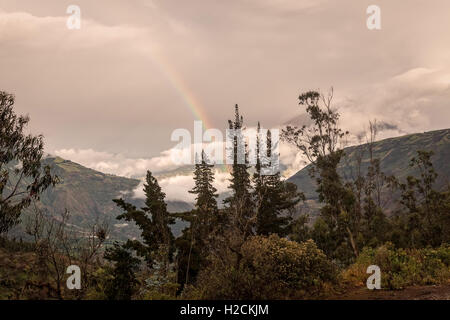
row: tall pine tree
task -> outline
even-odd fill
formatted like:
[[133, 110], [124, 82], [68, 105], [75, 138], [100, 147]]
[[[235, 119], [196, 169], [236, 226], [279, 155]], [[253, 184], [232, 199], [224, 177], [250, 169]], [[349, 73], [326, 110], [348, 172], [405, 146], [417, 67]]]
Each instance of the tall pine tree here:
[[113, 247], [107, 248], [104, 255], [105, 259], [114, 264], [111, 274], [112, 277], [106, 281], [105, 290], [105, 294], [108, 300], [131, 300], [136, 288], [139, 283], [135, 274], [139, 266], [139, 259], [133, 256], [131, 252], [116, 242]]
[[195, 165], [194, 177], [195, 185], [193, 189], [188, 192], [196, 195], [195, 212], [196, 219], [198, 226], [198, 231], [200, 238], [205, 239], [212, 230], [214, 223], [217, 218], [218, 207], [216, 198], [218, 197], [217, 190], [213, 185], [214, 175], [212, 169], [215, 165], [209, 164], [204, 151], [202, 151], [201, 160]]
[[167, 268], [169, 263], [172, 259], [174, 250], [173, 245], [173, 237], [169, 225], [174, 223], [174, 219], [168, 213], [165, 201], [165, 195], [162, 191], [155, 177], [148, 170], [144, 187], [146, 199], [144, 208], [138, 209], [133, 205], [127, 203], [122, 199], [113, 200], [118, 206], [122, 208], [125, 212], [117, 217], [118, 220], [134, 221], [141, 231], [142, 242], [138, 240], [128, 240], [124, 246], [125, 248], [135, 250], [137, 254], [145, 259], [150, 267], [155, 263], [162, 263]]
[[211, 240], [211, 234], [218, 225], [219, 215], [216, 198], [218, 197], [216, 188], [212, 184], [214, 180], [213, 165], [208, 163], [205, 153], [202, 150], [201, 160], [196, 161], [194, 175], [195, 187], [188, 192], [196, 195], [195, 209], [183, 215], [183, 219], [191, 224], [183, 232], [182, 236], [176, 241], [179, 252], [179, 258], [178, 282], [182, 285], [194, 281], [197, 274], [206, 260], [208, 253], [208, 244]]
[[243, 131], [245, 130], [242, 116], [239, 113], [238, 105], [235, 106], [235, 121], [229, 120], [229, 129], [235, 133], [231, 136], [233, 143], [233, 162], [231, 174], [231, 183], [229, 187], [232, 191], [232, 195], [223, 201], [227, 207], [229, 221], [233, 226], [238, 228], [244, 239], [254, 233], [254, 229], [256, 222], [255, 210], [251, 192], [251, 179], [248, 170], [248, 152]]
[[260, 123], [258, 121], [257, 134], [257, 159], [255, 168], [255, 172], [253, 176], [254, 188], [254, 201], [257, 212], [256, 233], [262, 235], [277, 234], [281, 236], [287, 235], [289, 231], [289, 226], [292, 219], [290, 214], [294, 211], [296, 206], [304, 197], [302, 193], [297, 192], [297, 188], [295, 184], [287, 182], [281, 180], [280, 172], [278, 171], [270, 175], [264, 175], [263, 170], [264, 166], [269, 166], [274, 164], [260, 160], [265, 158], [271, 161], [272, 157], [272, 140], [270, 131], [267, 132], [265, 154], [261, 153], [261, 144], [263, 137], [261, 133]]

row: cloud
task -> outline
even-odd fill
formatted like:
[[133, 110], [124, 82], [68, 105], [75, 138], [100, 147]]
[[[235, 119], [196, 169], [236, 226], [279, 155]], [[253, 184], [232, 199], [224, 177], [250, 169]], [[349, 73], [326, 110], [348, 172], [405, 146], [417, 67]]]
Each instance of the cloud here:
[[[202, 143], [192, 144], [184, 146], [180, 149], [178, 145], [162, 152], [158, 156], [146, 158], [132, 158], [120, 153], [116, 154], [92, 149], [59, 149], [52, 152], [56, 156], [73, 161], [89, 168], [110, 174], [114, 174], [119, 176], [140, 178], [145, 176], [147, 170], [157, 173], [167, 173], [186, 166], [190, 166], [194, 164], [195, 152], [203, 150], [207, 153], [207, 158], [212, 164], [220, 165], [227, 161], [226, 156], [227, 154], [225, 141], [216, 141], [211, 143]], [[302, 156], [301, 158], [292, 146], [280, 141], [279, 146], [280, 158], [280, 162], [293, 170], [303, 166]], [[256, 137], [256, 127], [250, 127], [245, 129], [249, 137]], [[222, 138], [226, 137], [226, 133], [222, 133]]]
[[[188, 192], [190, 190], [194, 187], [193, 175], [177, 175], [175, 176], [159, 179], [158, 178], [158, 182], [166, 196], [166, 201], [181, 201], [185, 202], [194, 203], [195, 201], [195, 195]], [[215, 174], [215, 179], [213, 184], [219, 194], [229, 191], [228, 187], [230, 183], [228, 182], [231, 177], [228, 172], [222, 172], [215, 169], [214, 176]], [[135, 189], [133, 192], [134, 197], [144, 199], [145, 195], [143, 189], [144, 180]]]
[[[418, 132], [449, 127], [450, 111], [450, 68], [432, 68], [416, 67], [395, 75], [388, 80], [371, 85], [346, 96], [338, 93], [333, 103], [341, 115], [340, 125], [342, 129], [351, 131], [345, 146], [350, 146], [359, 143], [359, 136], [364, 143], [370, 121], [377, 120], [378, 133], [377, 140]], [[292, 145], [281, 143], [280, 148], [281, 152], [280, 156], [281, 162], [288, 167], [283, 174], [287, 177], [295, 173], [307, 164], [305, 157]], [[311, 125], [311, 121], [305, 112], [284, 123], [298, 126]]]
[[[141, 183], [133, 190], [133, 197], [138, 198], [145, 198], [143, 187], [146, 172], [149, 170], [157, 176], [158, 182], [166, 196], [166, 201], [182, 201], [191, 203], [195, 202], [195, 195], [188, 193], [194, 186], [193, 174], [184, 174], [184, 169], [181, 173], [175, 170], [186, 166], [183, 164], [174, 163], [173, 156], [180, 151], [173, 148], [163, 152], [158, 156], [146, 159], [142, 158], [137, 159], [129, 158], [122, 154], [116, 154], [88, 149], [66, 149], [56, 150], [54, 154], [65, 159], [68, 159], [87, 167], [101, 172], [121, 176], [140, 179]], [[213, 184], [217, 189], [219, 194], [227, 192], [229, 184], [230, 174], [219, 170], [215, 170], [215, 180]], [[192, 154], [194, 149], [192, 145]]]
[[377, 119], [382, 129], [378, 138], [385, 138], [404, 134], [443, 128], [448, 128], [450, 115], [450, 69], [446, 68], [438, 69], [432, 69], [417, 67], [394, 76], [386, 81], [372, 85], [354, 94], [349, 100], [340, 101], [341, 123], [344, 128], [356, 134], [367, 128], [369, 120]]
[[[16, 93], [18, 110], [31, 116], [31, 129], [44, 134], [49, 151], [69, 148], [103, 150], [115, 154], [125, 154], [131, 158], [142, 158], [170, 148], [170, 133], [177, 127], [190, 128], [195, 117], [190, 110], [198, 109], [213, 126], [223, 129], [228, 118], [232, 117], [234, 104], [239, 103], [246, 122], [253, 127], [259, 119], [267, 127], [275, 126], [299, 113], [296, 96], [303, 90], [335, 86], [336, 94], [364, 104], [378, 98], [361, 92], [379, 84], [414, 81], [414, 77], [427, 78], [423, 72], [407, 74], [406, 78], [392, 79], [408, 70], [420, 67], [432, 73], [449, 64], [450, 45], [440, 36], [450, 26], [448, 1], [436, 1], [431, 4], [413, 0], [408, 6], [392, 0], [380, 3], [382, 11], [382, 29], [373, 33], [365, 28], [366, 4], [355, 1], [298, 0], [222, 1], [195, 0], [183, 2], [172, 0], [119, 0], [76, 1], [82, 12], [82, 29], [73, 31], [67, 29], [65, 6], [49, 0], [35, 1], [3, 0], [0, 16], [0, 88]], [[346, 122], [366, 123], [368, 118], [361, 112]], [[429, 119], [428, 128], [441, 126], [443, 120], [435, 116]], [[387, 114], [389, 106], [373, 104], [370, 111], [379, 108], [378, 114]], [[412, 118], [422, 112], [412, 112], [406, 115]], [[420, 23], [414, 23], [416, 16], [421, 16]], [[450, 81], [443, 75], [441, 81]]]
[[[81, 149], [106, 149], [110, 152], [119, 153], [123, 151], [121, 144], [131, 145], [137, 141], [142, 145], [146, 142], [151, 152], [155, 153], [161, 150], [161, 145], [167, 145], [167, 122], [162, 121], [155, 123], [162, 128], [165, 140], [148, 128], [156, 126], [149, 115], [158, 113], [167, 92], [167, 80], [163, 78], [157, 62], [152, 55], [158, 48], [158, 43], [155, 39], [152, 28], [121, 24], [107, 25], [91, 19], [82, 6], [82, 24], [80, 30], [70, 30], [66, 28], [67, 16], [40, 16], [25, 12], [10, 12], [0, 11], [0, 67], [2, 74], [0, 81], [0, 88], [16, 95], [16, 109], [22, 113], [29, 113], [32, 119], [30, 128], [34, 131], [45, 135], [49, 151], [74, 146]], [[172, 94], [170, 100], [173, 105], [179, 104], [179, 96]], [[141, 153], [132, 147], [134, 156]], [[117, 128], [121, 128], [132, 134], [127, 134]], [[174, 126], [175, 119], [169, 126]]]
[[111, 43], [124, 42], [135, 47], [134, 43], [139, 39], [147, 35], [147, 31], [141, 28], [124, 25], [107, 26], [86, 18], [82, 18], [82, 25], [81, 30], [71, 31], [66, 27], [67, 20], [67, 16], [47, 16], [43, 17], [35, 16], [27, 12], [13, 12], [9, 13], [0, 10], [0, 40], [5, 48], [12, 45], [17, 46], [28, 47], [35, 50], [44, 50], [51, 46], [58, 44], [60, 49], [67, 51], [91, 48], [101, 48]]
[[280, 145], [280, 163], [284, 165], [286, 168], [282, 173], [283, 178], [288, 178], [296, 173], [308, 164], [306, 157], [294, 146], [283, 141]]
[[[342, 114], [341, 125], [356, 135], [362, 134], [369, 121], [377, 118], [380, 124], [385, 124], [379, 138], [445, 127], [449, 127], [450, 44], [441, 37], [450, 27], [450, 2], [446, 0], [430, 2], [411, 0], [408, 5], [395, 1], [380, 0], [382, 15], [382, 30], [374, 32], [367, 30], [365, 22], [367, 4], [358, 1], [294, 0], [179, 1], [175, 0], [80, 0], [76, 2], [82, 9], [82, 29], [74, 31], [66, 29], [66, 7], [52, 0], [32, 1], [3, 0], [0, 12], [0, 88], [16, 94], [16, 110], [31, 115], [30, 129], [45, 136], [46, 150], [98, 170], [125, 176], [143, 176], [147, 169], [157, 172], [174, 170], [180, 167], [172, 161], [170, 134], [176, 128], [192, 128], [195, 108], [211, 125], [224, 130], [227, 119], [232, 118], [234, 104], [239, 103], [246, 125], [254, 127], [259, 119], [264, 127], [274, 127], [297, 115], [295, 122], [302, 122], [304, 111], [298, 104], [297, 97], [300, 91], [335, 86], [336, 104]], [[302, 156], [292, 147], [281, 144], [281, 161], [287, 167], [286, 176], [304, 166]]]
[[173, 149], [161, 152], [159, 156], [147, 159], [143, 158], [128, 158], [122, 154], [114, 154], [106, 152], [98, 151], [91, 149], [61, 149], [54, 151], [54, 154], [62, 158], [67, 159], [87, 167], [104, 173], [113, 174], [126, 177], [141, 177], [145, 175], [148, 169], [149, 170], [156, 173], [160, 172], [173, 170], [182, 166], [173, 162], [172, 152], [176, 152]]
[[319, 6], [326, 0], [304, 0], [300, 1], [296, 0], [260, 0], [256, 1], [252, 0], [244, 0], [253, 5], [277, 12], [278, 11], [285, 12], [289, 12], [308, 9]]

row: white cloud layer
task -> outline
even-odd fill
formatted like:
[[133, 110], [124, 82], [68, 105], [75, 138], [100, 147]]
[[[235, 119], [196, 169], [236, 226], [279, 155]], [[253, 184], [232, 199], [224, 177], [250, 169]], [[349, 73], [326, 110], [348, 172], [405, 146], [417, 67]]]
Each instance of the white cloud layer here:
[[390, 125], [380, 132], [379, 139], [410, 133], [422, 132], [428, 130], [450, 128], [450, 68], [433, 69], [425, 68], [414, 68], [394, 76], [386, 81], [372, 85], [352, 95], [351, 99], [338, 102], [342, 116], [341, 125], [356, 135], [369, 126], [367, 121], [376, 119], [380, 122]]
[[[177, 175], [175, 176], [159, 179], [158, 182], [166, 196], [166, 201], [182, 201], [191, 203], [195, 203], [195, 195], [188, 192], [190, 190], [194, 187], [194, 181], [192, 175]], [[230, 183], [229, 180], [231, 177], [229, 173], [215, 170], [215, 180], [213, 184], [219, 194], [229, 191], [228, 187]], [[135, 198], [146, 198], [143, 189], [144, 180], [139, 185], [133, 192]]]
[[145, 175], [148, 169], [149, 170], [155, 173], [173, 170], [178, 168], [181, 166], [173, 162], [172, 152], [176, 152], [176, 150], [170, 149], [172, 150], [163, 151], [159, 156], [147, 159], [143, 158], [133, 159], [135, 158], [128, 158], [122, 154], [114, 154], [106, 152], [96, 151], [92, 149], [62, 149], [54, 151], [54, 154], [62, 158], [71, 160], [85, 166], [105, 173], [128, 177], [141, 177]]

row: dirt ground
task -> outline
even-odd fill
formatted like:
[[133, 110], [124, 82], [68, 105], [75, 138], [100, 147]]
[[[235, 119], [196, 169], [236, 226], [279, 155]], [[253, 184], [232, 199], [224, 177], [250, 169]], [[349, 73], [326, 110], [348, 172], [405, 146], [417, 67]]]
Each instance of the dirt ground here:
[[444, 285], [411, 287], [400, 290], [370, 290], [366, 288], [358, 288], [352, 289], [344, 293], [330, 297], [330, 299], [337, 300], [450, 300], [450, 283]]

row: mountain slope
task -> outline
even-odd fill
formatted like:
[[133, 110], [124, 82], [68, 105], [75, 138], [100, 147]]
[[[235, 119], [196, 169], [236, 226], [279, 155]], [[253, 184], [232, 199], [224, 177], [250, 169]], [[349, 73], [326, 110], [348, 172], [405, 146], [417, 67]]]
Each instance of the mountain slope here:
[[[122, 239], [137, 237], [139, 232], [134, 225], [115, 219], [122, 212], [112, 200], [121, 197], [138, 207], [144, 207], [144, 200], [133, 198], [133, 192], [140, 184], [140, 180], [116, 176], [99, 172], [68, 160], [57, 157], [52, 157], [44, 159], [44, 165], [50, 165], [53, 174], [57, 175], [60, 181], [55, 187], [51, 187], [42, 194], [41, 202], [51, 215], [58, 216], [67, 209], [70, 214], [70, 223], [80, 228], [89, 229], [95, 222], [107, 223], [111, 231], [111, 239]], [[192, 205], [184, 202], [168, 201], [167, 205], [170, 212], [182, 212], [192, 209]], [[184, 224], [178, 222], [172, 227], [174, 234], [179, 234]], [[15, 233], [23, 235], [23, 223]], [[29, 213], [25, 213], [22, 220], [26, 220]]]
[[[440, 130], [414, 134], [382, 140], [375, 143], [374, 148], [374, 157], [380, 159], [382, 171], [389, 175], [395, 175], [402, 183], [408, 175], [413, 175], [417, 173], [409, 165], [410, 159], [416, 155], [417, 150], [433, 151], [434, 155], [432, 159], [435, 170], [439, 174], [436, 186], [440, 188], [447, 184], [450, 180], [450, 129]], [[298, 189], [304, 192], [312, 211], [317, 211], [318, 206], [317, 202], [316, 183], [310, 176], [308, 172], [310, 165], [308, 165], [287, 180], [297, 185]], [[345, 157], [338, 168], [339, 172], [344, 179], [351, 179], [353, 175], [352, 170], [356, 161], [356, 154], [359, 148], [363, 148], [367, 145], [353, 146], [345, 149]], [[369, 161], [369, 156], [366, 151], [363, 158], [363, 168], [367, 168]]]
[[[140, 180], [105, 174], [85, 167], [71, 161], [53, 157], [45, 159], [45, 164], [52, 166], [52, 172], [60, 178], [61, 182], [48, 190], [41, 196], [41, 201], [46, 209], [55, 216], [61, 214], [65, 209], [69, 210], [72, 224], [82, 228], [87, 228], [96, 222], [105, 222], [110, 226], [112, 239], [123, 239], [136, 237], [139, 233], [135, 226], [116, 220], [116, 216], [121, 213], [120, 209], [113, 203], [112, 199], [121, 197], [139, 207], [145, 206], [143, 200], [133, 198], [133, 190], [139, 186]], [[439, 178], [437, 183], [438, 187], [446, 185], [450, 177], [450, 129], [435, 131], [392, 138], [376, 142], [374, 149], [374, 156], [381, 159], [382, 170], [387, 174], [393, 174], [402, 181], [409, 175], [415, 173], [409, 166], [409, 161], [415, 154], [417, 150], [432, 150], [435, 154], [432, 159]], [[320, 206], [317, 200], [316, 186], [314, 180], [308, 175], [308, 165], [287, 180], [294, 183], [306, 194], [308, 211], [313, 214], [317, 212]], [[339, 168], [341, 175], [347, 178], [352, 178], [352, 166], [355, 162], [355, 154], [363, 145], [345, 148], [346, 157]], [[182, 212], [192, 209], [192, 205], [185, 202], [174, 202], [168, 201], [168, 211], [173, 212]], [[184, 225], [179, 220], [172, 229], [175, 234], [179, 234]], [[367, 167], [369, 161], [368, 154], [364, 155], [363, 166]]]

